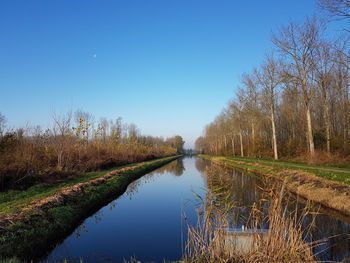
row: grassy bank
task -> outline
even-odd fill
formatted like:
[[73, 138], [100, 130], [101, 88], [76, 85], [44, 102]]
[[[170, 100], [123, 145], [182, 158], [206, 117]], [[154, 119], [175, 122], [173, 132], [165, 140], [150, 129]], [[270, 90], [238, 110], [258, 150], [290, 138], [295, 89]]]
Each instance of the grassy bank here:
[[33, 187], [21, 193], [13, 192], [3, 193], [0, 198], [1, 203], [0, 212], [0, 257], [7, 258], [14, 256], [25, 260], [36, 259], [42, 255], [42, 251], [44, 251], [71, 232], [82, 220], [96, 211], [103, 205], [108, 203], [115, 198], [124, 193], [130, 183], [146, 173], [159, 167], [179, 157], [174, 156], [141, 163], [133, 164], [101, 172], [88, 174], [63, 183], [58, 186], [52, 187], [48, 185], [41, 185]]
[[284, 161], [267, 159], [243, 158], [237, 157], [226, 157], [226, 159], [236, 161], [242, 161], [249, 164], [259, 164], [270, 167], [275, 168], [282, 169], [299, 170], [311, 173], [317, 176], [325, 179], [334, 181], [346, 184], [350, 184], [350, 167], [343, 165], [340, 167], [334, 166], [330, 166], [310, 165], [306, 163], [288, 161]]
[[301, 196], [306, 199], [323, 205], [324, 206], [335, 210], [343, 215], [350, 216], [350, 169], [327, 166], [313, 166], [302, 163], [279, 161], [265, 160], [249, 158], [218, 156], [200, 155], [200, 157], [211, 160], [215, 162], [220, 163], [260, 175], [269, 176], [281, 181], [286, 181], [286, 186], [289, 191]]

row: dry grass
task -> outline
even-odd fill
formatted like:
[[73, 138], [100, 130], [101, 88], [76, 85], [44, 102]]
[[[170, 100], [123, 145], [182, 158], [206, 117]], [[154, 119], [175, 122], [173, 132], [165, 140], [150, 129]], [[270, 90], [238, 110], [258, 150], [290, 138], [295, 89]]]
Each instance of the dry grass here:
[[[83, 118], [79, 119], [78, 127], [72, 127], [70, 116], [63, 128], [58, 131], [56, 126], [46, 130], [26, 128], [14, 131], [10, 130], [4, 134], [0, 134], [0, 191], [11, 189], [26, 189], [31, 186], [43, 182], [53, 184], [57, 184], [68, 178], [91, 171], [103, 170], [122, 165], [174, 155], [181, 151], [178, 144], [180, 136], [165, 139], [160, 137], [143, 136], [131, 126], [127, 129], [119, 123], [120, 129], [117, 134], [114, 126], [102, 131], [100, 126], [93, 128], [92, 124]], [[133, 134], [129, 129], [133, 128]]]
[[292, 159], [294, 161], [301, 162], [305, 162], [311, 164], [318, 165], [322, 165], [343, 166], [349, 166], [350, 160], [350, 156], [339, 153], [328, 153], [324, 151], [316, 151], [313, 157], [312, 158], [308, 152], [304, 153], [299, 155], [299, 156]]
[[223, 210], [218, 210], [215, 205], [217, 196], [209, 192], [207, 194], [205, 203], [199, 214], [199, 219], [196, 226], [189, 225], [188, 230], [188, 240], [186, 248], [186, 252], [183, 263], [215, 262], [219, 263], [236, 262], [251, 262], [255, 263], [262, 262], [316, 262], [312, 250], [312, 246], [317, 244], [307, 243], [303, 237], [309, 229], [302, 230], [302, 223], [307, 211], [301, 216], [296, 213], [288, 213], [282, 204], [282, 200], [284, 195], [284, 186], [278, 190], [269, 190], [270, 202], [268, 217], [269, 229], [267, 233], [263, 234], [258, 231], [265, 219], [257, 204], [253, 206], [251, 215], [248, 221], [249, 228], [252, 229], [251, 238], [252, 242], [250, 248], [243, 252], [241, 247], [237, 246], [237, 241], [232, 238], [228, 238], [227, 228], [234, 227], [234, 222], [229, 218], [232, 218], [232, 206], [229, 202], [225, 205]]

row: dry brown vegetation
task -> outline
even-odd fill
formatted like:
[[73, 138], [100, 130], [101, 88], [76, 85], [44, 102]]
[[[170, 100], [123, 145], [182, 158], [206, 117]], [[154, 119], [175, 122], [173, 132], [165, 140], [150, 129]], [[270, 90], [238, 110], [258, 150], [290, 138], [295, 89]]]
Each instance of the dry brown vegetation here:
[[89, 171], [109, 168], [120, 165], [173, 155], [181, 152], [184, 143], [181, 137], [177, 136], [166, 139], [159, 137], [143, 136], [134, 124], [129, 125], [122, 123], [121, 117], [114, 121], [103, 119], [96, 123], [92, 115], [86, 112], [78, 111], [73, 114], [69, 113], [62, 115], [52, 115], [53, 124], [50, 129], [43, 130], [39, 127], [30, 127], [13, 130], [5, 128], [5, 118], [0, 113], [0, 190], [10, 187], [26, 187], [38, 182], [56, 183], [63, 179]]
[[325, 165], [340, 166], [349, 165], [350, 163], [350, 155], [345, 155], [341, 153], [328, 153], [324, 151], [316, 151], [314, 155], [314, 158], [310, 158], [310, 156], [307, 152], [300, 154], [300, 155], [293, 158], [287, 158], [293, 161], [300, 162], [307, 162], [311, 164], [320, 165]]
[[237, 262], [248, 262], [252, 263], [257, 262], [317, 262], [311, 249], [316, 243], [307, 243], [304, 238], [304, 234], [309, 230], [311, 226], [303, 230], [302, 225], [303, 219], [308, 212], [305, 210], [303, 215], [297, 215], [297, 212], [286, 213], [282, 204], [284, 192], [284, 186], [278, 189], [271, 189], [266, 193], [271, 203], [268, 214], [268, 218], [269, 228], [268, 232], [263, 234], [258, 232], [261, 221], [264, 219], [258, 205], [253, 207], [248, 225], [252, 232], [249, 234], [251, 238], [251, 247], [243, 249], [238, 245], [234, 235], [226, 230], [229, 228], [234, 228], [234, 223], [230, 219], [233, 208], [228, 202], [218, 210], [216, 204], [217, 194], [207, 193], [205, 204], [202, 208], [200, 217], [197, 226], [189, 226], [189, 235], [184, 263], [206, 262], [228, 262], [232, 263]]

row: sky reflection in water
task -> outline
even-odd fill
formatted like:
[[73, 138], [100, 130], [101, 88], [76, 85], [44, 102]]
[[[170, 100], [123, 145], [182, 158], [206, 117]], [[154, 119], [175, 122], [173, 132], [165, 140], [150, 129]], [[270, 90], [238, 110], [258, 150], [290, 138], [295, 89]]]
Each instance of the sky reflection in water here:
[[[182, 219], [182, 215], [186, 215], [187, 221], [194, 224], [197, 219], [195, 205], [196, 198], [194, 192], [204, 196], [206, 187], [213, 188], [213, 185], [221, 185], [232, 190], [232, 200], [242, 207], [236, 211], [237, 217], [235, 221], [239, 227], [244, 223], [250, 211], [249, 207], [260, 198], [262, 192], [255, 186], [263, 184], [258, 179], [230, 169], [220, 168], [215, 172], [208, 175], [206, 171], [211, 164], [201, 159], [193, 157], [176, 160], [144, 176], [130, 185], [124, 195], [113, 201], [85, 220], [76, 230], [61, 243], [57, 245], [43, 262], [59, 262], [66, 258], [72, 262], [79, 262], [80, 258], [87, 262], [121, 262], [134, 256], [143, 262], [163, 262], [163, 260], [177, 260], [181, 258], [184, 241], [186, 240], [186, 222]], [[321, 215], [316, 218], [316, 227], [307, 238], [317, 240], [338, 234], [350, 234], [350, 225], [325, 215]], [[316, 250], [320, 251], [329, 248], [327, 252], [319, 253], [319, 259], [326, 260], [340, 260], [350, 256], [350, 241], [343, 235], [327, 241], [323, 246]], [[263, 209], [267, 212], [267, 206]]]

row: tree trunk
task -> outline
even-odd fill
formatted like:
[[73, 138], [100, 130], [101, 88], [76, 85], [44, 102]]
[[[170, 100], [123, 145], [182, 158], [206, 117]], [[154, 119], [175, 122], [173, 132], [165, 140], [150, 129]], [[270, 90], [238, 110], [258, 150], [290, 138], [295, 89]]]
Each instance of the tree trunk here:
[[64, 151], [60, 150], [57, 157], [57, 169], [60, 170], [62, 169], [62, 160], [63, 152]]
[[275, 115], [273, 105], [271, 108], [271, 117], [272, 133], [272, 140], [273, 144], [274, 158], [276, 160], [278, 160], [278, 156], [277, 143], [276, 133], [275, 120]]
[[243, 140], [242, 133], [241, 129], [239, 134], [240, 138], [240, 145], [241, 153], [241, 157], [244, 157], [243, 144]]
[[231, 139], [232, 149], [232, 153], [234, 157], [235, 155], [235, 148], [234, 135], [233, 135]]
[[328, 89], [329, 83], [325, 82], [327, 81], [322, 81], [321, 84], [321, 88], [323, 99], [323, 100], [324, 120], [326, 132], [326, 149], [328, 154], [330, 154], [331, 149], [330, 140], [331, 120], [330, 119], [330, 111], [328, 95]]
[[252, 129], [252, 153], [253, 157], [256, 157], [256, 153], [255, 140], [255, 126], [254, 122], [251, 123]]
[[325, 116], [326, 134], [326, 143], [327, 153], [329, 154], [331, 151], [331, 140], [330, 136], [331, 124], [330, 115], [330, 111], [328, 103], [328, 99], [326, 99], [325, 104], [325, 109], [324, 107], [325, 112]]
[[348, 134], [348, 123], [349, 121], [348, 116], [348, 112], [349, 108], [348, 105], [349, 101], [348, 96], [348, 88], [346, 83], [343, 90], [343, 111], [343, 148], [344, 152], [346, 150]]
[[306, 109], [307, 127], [307, 135], [309, 147], [310, 156], [313, 157], [315, 152], [313, 136], [312, 125], [311, 115], [310, 108], [309, 104], [306, 105]]
[[226, 152], [227, 146], [227, 138], [225, 134], [224, 136], [224, 154]]

